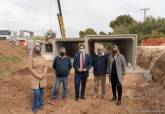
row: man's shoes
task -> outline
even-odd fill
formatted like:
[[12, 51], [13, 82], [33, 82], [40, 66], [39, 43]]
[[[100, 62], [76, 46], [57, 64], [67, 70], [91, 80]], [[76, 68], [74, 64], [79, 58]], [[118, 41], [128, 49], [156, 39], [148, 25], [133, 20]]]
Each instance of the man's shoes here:
[[83, 100], [86, 100], [86, 98], [84, 97], [79, 97]]
[[92, 99], [96, 99], [97, 97], [95, 94], [92, 98]]
[[118, 100], [116, 103], [116, 105], [121, 105], [121, 100]]
[[118, 98], [114, 97], [109, 101], [116, 101], [117, 99]]
[[79, 98], [77, 97], [76, 96], [75, 101], [79, 101]]

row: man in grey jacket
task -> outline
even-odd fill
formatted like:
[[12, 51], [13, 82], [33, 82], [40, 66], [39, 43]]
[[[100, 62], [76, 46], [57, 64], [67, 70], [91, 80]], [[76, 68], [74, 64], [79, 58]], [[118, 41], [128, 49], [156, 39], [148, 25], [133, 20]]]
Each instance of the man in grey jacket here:
[[[111, 100], [111, 101], [115, 101], [117, 100], [116, 104], [119, 105], [121, 104], [122, 90], [122, 84], [123, 76], [125, 75], [126, 71], [126, 65], [125, 58], [121, 53], [120, 55], [119, 49], [117, 45], [113, 45], [112, 48], [112, 55], [111, 53], [108, 60], [107, 69], [107, 73], [109, 74], [109, 78], [111, 82], [112, 87], [113, 97]], [[117, 90], [118, 95], [118, 99], [117, 97], [116, 92]]]

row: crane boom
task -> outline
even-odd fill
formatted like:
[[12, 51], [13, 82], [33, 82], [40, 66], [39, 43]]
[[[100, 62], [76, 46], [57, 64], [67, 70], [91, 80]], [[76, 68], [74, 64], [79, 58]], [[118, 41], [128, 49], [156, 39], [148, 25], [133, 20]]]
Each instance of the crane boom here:
[[58, 18], [60, 25], [61, 32], [62, 34], [61, 33], [62, 37], [63, 38], [65, 39], [66, 37], [66, 33], [64, 23], [64, 19], [62, 13], [61, 7], [60, 0], [57, 0], [59, 10], [59, 14]]

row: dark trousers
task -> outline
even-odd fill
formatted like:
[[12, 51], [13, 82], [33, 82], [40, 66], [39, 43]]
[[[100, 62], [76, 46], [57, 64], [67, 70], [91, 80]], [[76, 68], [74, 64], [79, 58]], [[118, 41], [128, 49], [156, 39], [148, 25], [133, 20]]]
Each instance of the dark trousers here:
[[80, 95], [80, 84], [81, 86], [81, 97], [84, 97], [85, 95], [86, 84], [88, 76], [84, 75], [84, 73], [76, 73], [75, 76], [75, 97], [78, 98], [80, 97], [79, 93]]
[[111, 79], [112, 90], [113, 94], [113, 98], [117, 98], [116, 92], [117, 90], [118, 96], [118, 100], [121, 100], [122, 94], [122, 85], [119, 80], [117, 74], [115, 74], [110, 77]]

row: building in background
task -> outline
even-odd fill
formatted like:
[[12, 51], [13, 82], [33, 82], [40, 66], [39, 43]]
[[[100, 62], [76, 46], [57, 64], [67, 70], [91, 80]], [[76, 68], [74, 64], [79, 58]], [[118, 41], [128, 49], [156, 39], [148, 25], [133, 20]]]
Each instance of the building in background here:
[[16, 31], [4, 30], [0, 30], [0, 40], [10, 40], [12, 37], [17, 35], [17, 32]]

